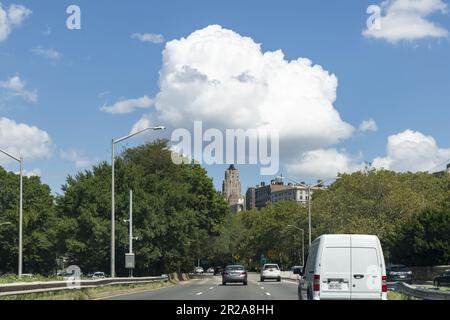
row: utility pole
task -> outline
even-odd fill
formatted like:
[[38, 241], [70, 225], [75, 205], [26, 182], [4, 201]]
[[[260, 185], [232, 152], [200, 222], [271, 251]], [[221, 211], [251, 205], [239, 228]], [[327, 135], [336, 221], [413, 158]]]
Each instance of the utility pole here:
[[[129, 253], [130, 255], [133, 254], [133, 192], [134, 191], [130, 190], [130, 200], [129, 211], [130, 209], [129, 216]], [[134, 269], [130, 268], [130, 276], [132, 279], [133, 275], [133, 270]]]

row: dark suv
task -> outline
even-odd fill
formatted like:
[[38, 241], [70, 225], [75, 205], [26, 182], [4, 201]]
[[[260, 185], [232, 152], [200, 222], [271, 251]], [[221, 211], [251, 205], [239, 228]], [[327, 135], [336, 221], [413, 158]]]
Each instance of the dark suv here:
[[442, 274], [438, 276], [436, 276], [433, 280], [434, 286], [438, 287], [444, 285], [450, 285], [450, 269], [448, 270], [447, 270]]
[[214, 275], [222, 275], [223, 271], [223, 268], [219, 266], [217, 267], [215, 267], [214, 271]]
[[412, 283], [413, 279], [413, 274], [411, 269], [403, 265], [396, 264], [386, 265], [387, 282], [404, 282], [410, 284]]

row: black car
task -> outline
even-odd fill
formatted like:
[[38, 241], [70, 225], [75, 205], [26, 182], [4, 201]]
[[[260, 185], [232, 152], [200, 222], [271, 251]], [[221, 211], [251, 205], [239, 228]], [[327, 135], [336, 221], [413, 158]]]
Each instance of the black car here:
[[223, 268], [219, 266], [217, 267], [215, 267], [214, 271], [214, 275], [222, 275], [223, 271]]
[[386, 265], [387, 282], [404, 282], [410, 284], [412, 283], [413, 279], [413, 274], [411, 269], [406, 266], [397, 264]]
[[448, 270], [446, 270], [443, 274], [436, 276], [433, 280], [434, 286], [438, 287], [444, 285], [450, 285], [450, 269]]

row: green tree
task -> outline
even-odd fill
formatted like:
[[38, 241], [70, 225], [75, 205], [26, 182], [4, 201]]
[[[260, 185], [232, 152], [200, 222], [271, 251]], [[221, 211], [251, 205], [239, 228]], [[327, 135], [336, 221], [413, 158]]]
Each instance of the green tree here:
[[[39, 177], [24, 177], [23, 182], [23, 273], [48, 274], [54, 272], [56, 268], [56, 261], [57, 255], [55, 251], [56, 219], [53, 202], [54, 200], [49, 186], [42, 184]], [[17, 273], [18, 257], [19, 195], [19, 176], [0, 168], [0, 222], [10, 222], [10, 225], [4, 225], [0, 227], [0, 273]]]
[[398, 231], [393, 241], [391, 249], [392, 260], [399, 263], [416, 266], [423, 266], [446, 265], [450, 263], [450, 211], [439, 211], [428, 210], [413, 215], [407, 222], [398, 227]]
[[[208, 257], [208, 242], [219, 236], [229, 213], [228, 205], [214, 188], [212, 181], [205, 170], [196, 164], [175, 165], [171, 160], [171, 155], [166, 141], [158, 141], [137, 148], [125, 150], [116, 160], [116, 231], [117, 239], [116, 250], [117, 274], [126, 274], [124, 267], [124, 256], [128, 249], [128, 225], [121, 221], [128, 218], [129, 194], [131, 188], [134, 193], [133, 213], [134, 233], [139, 239], [133, 244], [136, 257], [136, 274], [144, 275], [183, 270], [191, 270], [198, 258]], [[79, 265], [85, 272], [97, 270], [109, 270], [110, 227], [111, 167], [105, 162], [88, 171], [68, 178], [67, 183], [63, 188], [64, 195], [58, 198], [57, 208], [60, 219], [64, 222], [59, 234], [60, 251], [69, 257], [72, 263]]]

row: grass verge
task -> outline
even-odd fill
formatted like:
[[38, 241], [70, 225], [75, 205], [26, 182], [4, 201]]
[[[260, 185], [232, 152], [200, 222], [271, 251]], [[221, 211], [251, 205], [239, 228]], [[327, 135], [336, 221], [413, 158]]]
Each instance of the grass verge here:
[[140, 292], [142, 291], [155, 290], [171, 286], [174, 284], [170, 282], [154, 282], [156, 283], [138, 284], [113, 285], [95, 288], [76, 289], [72, 290], [58, 291], [42, 293], [37, 293], [18, 295], [0, 297], [0, 300], [92, 300], [105, 298], [113, 295], [117, 295]]
[[389, 291], [388, 294], [388, 300], [417, 300], [416, 298], [400, 293], [399, 292]]

